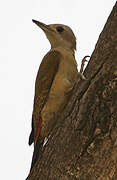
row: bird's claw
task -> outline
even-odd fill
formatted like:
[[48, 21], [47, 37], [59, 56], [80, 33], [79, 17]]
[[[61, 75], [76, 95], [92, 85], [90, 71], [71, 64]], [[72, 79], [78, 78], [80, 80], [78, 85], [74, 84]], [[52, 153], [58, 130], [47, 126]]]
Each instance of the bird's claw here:
[[81, 68], [80, 69], [80, 73], [83, 73], [84, 69], [85, 62], [89, 62], [88, 61], [86, 58], [91, 56], [86, 55], [88, 56], [85, 56], [82, 60]]

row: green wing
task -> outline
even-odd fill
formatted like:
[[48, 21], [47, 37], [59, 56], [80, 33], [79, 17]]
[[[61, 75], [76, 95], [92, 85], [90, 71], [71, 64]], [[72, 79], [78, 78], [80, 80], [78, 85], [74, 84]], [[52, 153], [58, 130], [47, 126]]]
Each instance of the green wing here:
[[36, 129], [39, 122], [40, 116], [40, 114], [46, 102], [47, 101], [51, 86], [53, 82], [55, 76], [58, 70], [59, 65], [61, 57], [61, 54], [57, 51], [49, 51], [45, 56], [42, 61], [39, 68], [37, 75], [35, 86], [35, 91], [34, 102], [32, 118], [32, 130], [29, 139], [29, 145], [31, 145], [33, 143]]

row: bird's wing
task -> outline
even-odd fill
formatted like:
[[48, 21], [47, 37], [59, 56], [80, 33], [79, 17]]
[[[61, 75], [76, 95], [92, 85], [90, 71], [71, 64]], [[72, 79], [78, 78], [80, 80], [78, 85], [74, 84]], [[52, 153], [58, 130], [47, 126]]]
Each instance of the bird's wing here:
[[32, 130], [29, 139], [29, 145], [31, 145], [33, 143], [36, 129], [38, 125], [40, 117], [40, 114], [43, 107], [47, 100], [51, 86], [55, 76], [58, 70], [59, 65], [61, 57], [61, 54], [57, 51], [49, 51], [45, 56], [42, 61], [40, 65], [36, 80], [35, 89], [34, 105], [33, 107], [32, 124]]

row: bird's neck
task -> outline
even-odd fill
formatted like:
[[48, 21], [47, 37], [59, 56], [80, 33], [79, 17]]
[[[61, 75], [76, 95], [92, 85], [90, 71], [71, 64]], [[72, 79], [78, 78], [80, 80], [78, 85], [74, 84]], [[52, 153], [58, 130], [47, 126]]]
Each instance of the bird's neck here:
[[51, 50], [57, 49], [56, 50], [58, 49], [59, 51], [59, 49], [64, 51], [68, 51], [70, 53], [74, 56], [75, 56], [75, 50], [71, 49], [70, 47], [62, 46], [57, 46], [55, 47], [51, 46]]

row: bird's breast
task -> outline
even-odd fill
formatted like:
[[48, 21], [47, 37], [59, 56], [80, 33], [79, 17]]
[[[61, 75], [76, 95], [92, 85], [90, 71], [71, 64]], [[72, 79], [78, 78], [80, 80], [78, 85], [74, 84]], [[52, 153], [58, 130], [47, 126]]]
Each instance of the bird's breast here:
[[74, 85], [75, 80], [78, 73], [77, 66], [75, 62], [74, 63], [74, 59], [70, 59], [70, 57], [66, 57], [68, 58], [66, 59], [63, 58], [60, 63], [58, 71], [56, 75], [52, 84], [52, 86], [50, 92], [50, 96], [64, 96], [69, 92], [71, 91]]

